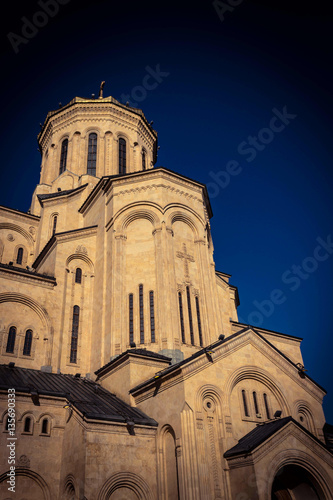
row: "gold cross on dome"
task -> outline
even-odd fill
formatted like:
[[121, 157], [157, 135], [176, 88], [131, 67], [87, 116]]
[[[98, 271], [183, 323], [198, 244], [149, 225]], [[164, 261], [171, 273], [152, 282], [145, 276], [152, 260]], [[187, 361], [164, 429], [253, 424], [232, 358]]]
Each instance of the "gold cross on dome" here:
[[187, 252], [186, 244], [184, 242], [183, 246], [183, 250], [182, 252], [178, 251], [176, 254], [176, 256], [184, 260], [184, 270], [185, 278], [189, 278], [189, 268], [188, 263], [190, 262], [194, 262], [194, 260], [193, 256], [189, 255]]

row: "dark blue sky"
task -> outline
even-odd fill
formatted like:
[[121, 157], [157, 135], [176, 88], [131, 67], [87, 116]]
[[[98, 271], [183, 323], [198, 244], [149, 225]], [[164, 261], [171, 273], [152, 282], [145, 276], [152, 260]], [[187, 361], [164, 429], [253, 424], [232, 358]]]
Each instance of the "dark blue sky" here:
[[[232, 274], [231, 282], [239, 288], [240, 299], [239, 316], [244, 322], [304, 338], [302, 349], [305, 365], [310, 376], [330, 392], [332, 357], [333, 310], [332, 306], [333, 250], [329, 243], [333, 238], [332, 213], [331, 118], [333, 114], [331, 47], [332, 18], [328, 11], [329, 5], [305, 6], [303, 2], [272, 1], [230, 0], [231, 10], [218, 13], [212, 2], [126, 2], [63, 0], [58, 12], [52, 16], [35, 16], [42, 10], [37, 1], [12, 2], [2, 19], [2, 128], [1, 203], [24, 211], [29, 208], [32, 192], [39, 179], [40, 156], [37, 150], [36, 136], [48, 110], [57, 108], [59, 102], [66, 103], [76, 95], [86, 97], [97, 94], [101, 80], [106, 80], [104, 95], [137, 103], [158, 131], [160, 148], [157, 164], [208, 184], [214, 216], [211, 222], [215, 249], [216, 269]], [[27, 31], [25, 41], [10, 41], [6, 35], [11, 32], [22, 37], [23, 17], [41, 24], [37, 31]], [[143, 90], [146, 75], [157, 69], [160, 73], [156, 89]], [[333, 423], [333, 393], [329, 393], [324, 404], [327, 420]]]

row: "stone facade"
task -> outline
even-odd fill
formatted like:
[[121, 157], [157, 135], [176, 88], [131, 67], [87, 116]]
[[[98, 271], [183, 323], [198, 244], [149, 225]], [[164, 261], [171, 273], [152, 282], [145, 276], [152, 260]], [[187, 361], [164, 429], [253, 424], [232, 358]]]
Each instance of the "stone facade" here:
[[[237, 315], [238, 293], [228, 274], [215, 270], [210, 222], [212, 214], [205, 185], [164, 168], [155, 168], [158, 136], [141, 111], [118, 103], [114, 98], [84, 99], [76, 97], [68, 105], [49, 113], [38, 137], [42, 158], [40, 182], [33, 195], [28, 214], [0, 206], [0, 343], [2, 364], [11, 366], [10, 378], [1, 381], [1, 389], [10, 388], [9, 380], [15, 381], [15, 367], [23, 368], [27, 377], [36, 376], [36, 386], [30, 381], [16, 387], [16, 497], [7, 490], [7, 456], [1, 458], [0, 498], [103, 500], [167, 499], [228, 500], [332, 498], [333, 486], [331, 477], [332, 455], [325, 444], [322, 399], [326, 392], [304, 373], [300, 348], [301, 338], [239, 324]], [[65, 393], [46, 390], [42, 380], [49, 373], [54, 385], [61, 387], [64, 373], [72, 377], [73, 389], [77, 383], [93, 383], [130, 407], [139, 409], [152, 420], [134, 422], [120, 410], [104, 420], [95, 407], [93, 415], [79, 406], [88, 403]], [[2, 390], [1, 447], [7, 448], [7, 392]], [[246, 453], [236, 446], [244, 439], [252, 444]], [[278, 418], [285, 419], [271, 436], [270, 431]], [[261, 440], [250, 433], [262, 426]]]

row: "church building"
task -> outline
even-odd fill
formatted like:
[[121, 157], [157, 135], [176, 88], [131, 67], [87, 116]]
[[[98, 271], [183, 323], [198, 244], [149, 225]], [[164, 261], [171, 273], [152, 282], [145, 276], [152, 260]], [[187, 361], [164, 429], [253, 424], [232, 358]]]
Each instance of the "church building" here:
[[213, 240], [210, 229], [211, 206], [205, 185], [167, 168], [157, 166], [157, 134], [141, 110], [103, 95], [103, 85], [98, 98], [77, 98], [47, 115], [38, 137], [41, 160], [40, 181], [34, 192], [28, 213], [0, 206], [0, 389], [1, 395], [0, 418], [0, 499], [24, 500], [329, 500], [333, 498], [332, 426], [326, 424], [322, 403], [326, 391], [305, 372], [300, 348], [301, 338], [237, 322], [238, 292], [229, 274], [215, 269]]

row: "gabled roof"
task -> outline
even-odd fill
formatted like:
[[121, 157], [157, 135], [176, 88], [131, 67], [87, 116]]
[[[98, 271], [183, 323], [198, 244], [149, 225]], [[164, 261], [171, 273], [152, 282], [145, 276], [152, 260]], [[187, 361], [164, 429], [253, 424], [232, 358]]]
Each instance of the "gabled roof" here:
[[[189, 363], [196, 358], [204, 355], [208, 356], [208, 351], [227, 343], [246, 332], [251, 331], [277, 352], [287, 361], [299, 372], [299, 369], [294, 362], [270, 342], [262, 335], [252, 327], [249, 326], [244, 328], [239, 331], [234, 333], [229, 336], [210, 345], [198, 351], [189, 357], [177, 363], [172, 365], [159, 373], [158, 379], [161, 380], [161, 378], [170, 373], [178, 370], [184, 365]], [[129, 391], [131, 394], [144, 387], [149, 385], [153, 382], [156, 382], [156, 378], [153, 377], [133, 388]], [[308, 375], [306, 373], [302, 373], [303, 377], [309, 379], [313, 383], [326, 394], [326, 390], [322, 387], [316, 382]]]
[[146, 357], [154, 359], [160, 361], [164, 361], [170, 363], [172, 358], [159, 354], [149, 350], [132, 348], [127, 350], [114, 358], [109, 362], [94, 372], [98, 377], [102, 376], [106, 373], [123, 358], [128, 357], [129, 355], [141, 357]]
[[315, 440], [319, 444], [327, 450], [330, 451], [327, 446], [309, 431], [290, 416], [283, 418], [278, 418], [272, 421], [262, 424], [257, 425], [254, 429], [240, 439], [236, 445], [224, 453], [224, 458], [230, 458], [238, 455], [247, 454], [251, 452], [290, 422], [292, 422]]
[[42, 371], [4, 365], [0, 365], [0, 389], [15, 388], [16, 392], [26, 393], [28, 394], [35, 390], [40, 396], [52, 396], [65, 399], [82, 414], [84, 419], [89, 419], [109, 421], [124, 423], [131, 421], [138, 425], [158, 426], [157, 422], [153, 419], [149, 417], [137, 408], [132, 407], [111, 393], [94, 382], [88, 379], [71, 375], [49, 373]]
[[97, 228], [99, 226], [95, 225], [94, 226], [90, 226], [67, 231], [63, 232], [55, 233], [49, 240], [43, 248], [40, 253], [36, 258], [33, 264], [32, 265], [33, 268], [37, 268], [49, 250], [52, 246], [61, 236], [68, 235], [72, 234], [73, 235], [77, 234], [79, 238], [81, 236], [80, 235], [84, 234], [84, 232], [92, 230]]
[[236, 445], [224, 453], [224, 458], [229, 458], [241, 454], [248, 453], [252, 451], [258, 446], [293, 419], [291, 416], [283, 418], [279, 418], [275, 420], [261, 425], [257, 425], [254, 429], [240, 439], [237, 445]]

